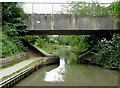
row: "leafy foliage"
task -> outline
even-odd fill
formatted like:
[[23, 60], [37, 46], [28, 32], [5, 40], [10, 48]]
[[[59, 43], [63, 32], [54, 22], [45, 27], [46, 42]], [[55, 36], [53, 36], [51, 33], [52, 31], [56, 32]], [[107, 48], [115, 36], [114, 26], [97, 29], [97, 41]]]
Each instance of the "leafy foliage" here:
[[102, 15], [100, 14], [105, 15], [109, 15], [107, 14], [111, 15], [112, 14], [112, 10], [111, 6], [106, 7], [103, 5], [101, 5], [97, 2], [93, 2], [90, 4], [84, 1], [79, 1], [81, 2], [71, 2], [68, 6], [64, 5], [63, 6], [62, 12], [61, 10], [59, 13], [64, 14], [64, 13], [71, 14], [81, 14], [96, 15]]
[[23, 37], [25, 38], [24, 39], [28, 41], [30, 43], [34, 45], [36, 40], [36, 38], [37, 40], [39, 36], [35, 36], [27, 35]]
[[120, 70], [120, 34], [114, 34], [112, 40], [109, 40], [109, 41], [104, 38], [103, 40], [99, 41], [99, 47], [97, 49], [99, 52], [95, 54], [95, 56], [91, 61], [91, 63], [100, 64], [107, 68], [114, 68], [112, 67], [119, 68]]
[[76, 55], [79, 55], [87, 50], [89, 50], [87, 49], [91, 46], [87, 43], [88, 42], [84, 40], [89, 36], [87, 35], [69, 35], [71, 36], [68, 35], [64, 36], [62, 35], [57, 38], [60, 45], [61, 44], [66, 45], [70, 45], [71, 46], [73, 51], [74, 51]]
[[120, 18], [120, 1], [117, 1], [113, 3], [109, 6], [112, 7], [113, 11], [113, 16], [114, 14], [116, 19], [119, 18]]
[[22, 19], [23, 15], [24, 17], [24, 12], [22, 8], [19, 6], [23, 3], [13, 2], [6, 2], [2, 3], [2, 30], [3, 34], [2, 39], [2, 58], [16, 54], [23, 52], [27, 50], [20, 41], [21, 35], [26, 33], [27, 32], [26, 29], [27, 25], [25, 23]]
[[40, 37], [36, 40], [35, 45], [41, 48], [46, 44], [44, 43], [46, 43], [44, 39], [41, 39]]
[[17, 5], [20, 5], [22, 3], [15, 2], [11, 2], [7, 3], [9, 2], [5, 2], [3, 3], [2, 4], [2, 23], [3, 29], [2, 27], [3, 33], [5, 33], [7, 35], [11, 37], [12, 35], [12, 37], [15, 36], [19, 36], [23, 33], [24, 33], [28, 32], [26, 30], [27, 24], [25, 24], [25, 23], [22, 19], [23, 15], [24, 17], [24, 12], [22, 8]]
[[12, 39], [6, 35], [3, 34], [2, 39], [2, 58], [3, 58], [17, 54], [27, 51], [26, 47], [25, 49], [22, 43], [17, 39]]
[[37, 36], [27, 35], [23, 37], [25, 38], [24, 39], [31, 43], [31, 44], [36, 45], [34, 44], [40, 45], [36, 43], [39, 43], [37, 42], [41, 43], [40, 42], [40, 40], [45, 42], [49, 42], [50, 40], [48, 36], [49, 35], [43, 35]]
[[59, 13], [64, 14], [64, 13], [71, 14], [82, 14], [97, 15], [115, 15], [116, 20], [118, 18], [120, 18], [120, 1], [119, 0], [117, 1], [110, 4], [110, 5], [106, 7], [105, 5], [101, 5], [97, 2], [93, 2], [90, 4], [88, 4], [88, 3], [84, 1], [76, 2], [71, 2], [68, 6], [64, 5], [63, 6], [62, 12], [61, 10]]

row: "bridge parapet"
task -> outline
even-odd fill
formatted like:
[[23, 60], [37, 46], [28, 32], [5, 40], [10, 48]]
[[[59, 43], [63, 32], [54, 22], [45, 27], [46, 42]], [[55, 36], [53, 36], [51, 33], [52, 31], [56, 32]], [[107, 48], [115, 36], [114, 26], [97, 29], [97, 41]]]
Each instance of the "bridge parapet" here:
[[120, 22], [119, 20], [115, 20], [113, 15], [95, 15], [97, 16], [89, 15], [80, 15], [64, 14], [51, 14], [53, 15], [49, 14], [33, 14], [31, 15], [26, 15], [24, 19], [28, 25], [28, 30], [118, 30], [120, 29], [119, 24], [120, 26]]

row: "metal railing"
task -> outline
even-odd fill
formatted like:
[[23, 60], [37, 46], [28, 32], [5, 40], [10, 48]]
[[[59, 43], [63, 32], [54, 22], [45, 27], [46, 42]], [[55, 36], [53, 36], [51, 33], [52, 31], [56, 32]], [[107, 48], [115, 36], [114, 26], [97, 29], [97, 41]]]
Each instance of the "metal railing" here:
[[[25, 10], [24, 8], [25, 12], [34, 14], [80, 14], [95, 15], [112, 15], [113, 8], [109, 6], [111, 5], [109, 4], [113, 4], [111, 3], [77, 3], [73, 2], [69, 3], [51, 3], [47, 2], [49, 3], [43, 2], [34, 2], [32, 3], [26, 3], [26, 8]], [[28, 11], [29, 9], [29, 12]]]

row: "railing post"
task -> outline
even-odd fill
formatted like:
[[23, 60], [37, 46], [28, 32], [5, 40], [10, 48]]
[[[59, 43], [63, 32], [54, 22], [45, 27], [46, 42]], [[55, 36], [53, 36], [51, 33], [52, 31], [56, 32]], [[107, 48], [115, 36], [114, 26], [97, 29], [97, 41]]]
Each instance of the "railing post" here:
[[34, 7], [32, 2], [32, 17], [31, 21], [32, 29], [33, 30], [34, 23], [33, 25], [34, 21], [34, 15], [33, 10], [34, 10], [33, 6]]
[[54, 3], [52, 3], [52, 8], [51, 21], [51, 30], [54, 30]]

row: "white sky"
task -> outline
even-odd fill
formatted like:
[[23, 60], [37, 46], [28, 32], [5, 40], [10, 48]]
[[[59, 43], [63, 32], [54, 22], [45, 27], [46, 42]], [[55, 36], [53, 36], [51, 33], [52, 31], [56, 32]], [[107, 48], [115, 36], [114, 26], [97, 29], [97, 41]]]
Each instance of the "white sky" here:
[[98, 1], [100, 3], [111, 3], [117, 0], [33, 0], [35, 1], [31, 0], [0, 0], [0, 2], [27, 2], [27, 3], [23, 5], [24, 11], [27, 13], [32, 13], [32, 11], [33, 10], [33, 12], [34, 13], [48, 14], [55, 13], [61, 11], [62, 5], [63, 4], [57, 4], [51, 5], [53, 4], [34, 4], [32, 10], [32, 5], [31, 2], [37, 2], [35, 3], [40, 2], [38, 3], [42, 2], [47, 3], [47, 2], [52, 3], [63, 3], [75, 1], [87, 1], [85, 2]]
[[[100, 3], [111, 3], [115, 1], [116, 0], [43, 0], [45, 1], [41, 0], [43, 1], [39, 0], [37, 0], [33, 2], [40, 2], [38, 3], [40, 4], [37, 3], [38, 4], [33, 4], [33, 5], [30, 3], [23, 4], [25, 5], [23, 7], [25, 12], [28, 13], [33, 13], [31, 12], [35, 13], [44, 14], [49, 14], [54, 13], [55, 14], [57, 12], [61, 11], [62, 5], [63, 4], [52, 4], [54, 5], [50, 4], [41, 4], [40, 3], [44, 2], [45, 3], [49, 2], [50, 3], [63, 3], [75, 1], [87, 1], [85, 2], [98, 1]], [[31, 2], [31, 0], [30, 0], [26, 2]], [[25, 1], [27, 0], [23, 0]], [[68, 5], [67, 3], [66, 5]]]
[[[62, 8], [62, 4], [54, 4], [53, 6], [52, 4], [40, 4], [41, 3], [43, 2], [46, 3], [49, 2], [49, 3], [66, 3], [66, 2], [72, 2], [72, 1], [86, 1], [86, 2], [91, 2], [91, 1], [98, 1], [99, 3], [111, 3], [114, 2], [115, 0], [35, 0], [34, 2], [36, 2], [37, 4], [33, 4], [33, 5], [31, 3], [28, 2], [33, 2], [32, 0], [27, 1], [28, 3], [24, 4], [23, 8], [24, 8], [24, 10], [26, 13], [32, 13], [32, 10], [33, 10], [33, 13], [39, 13], [39, 14], [51, 14], [51, 13], [54, 13], [55, 14], [57, 12], [61, 11], [61, 8]], [[24, 0], [24, 3], [26, 0]], [[32, 6], [33, 6], [33, 9], [32, 9]], [[39, 4], [37, 2], [39, 2]], [[66, 5], [68, 5], [67, 3]]]
[[[33, 0], [35, 1], [31, 0], [0, 0], [0, 2], [60, 2], [73, 1], [85, 1], [89, 2], [93, 0]], [[105, 3], [108, 3], [113, 1], [115, 0], [97, 0], [97, 1]], [[96, 0], [94, 0], [94, 1], [95, 1]]]

